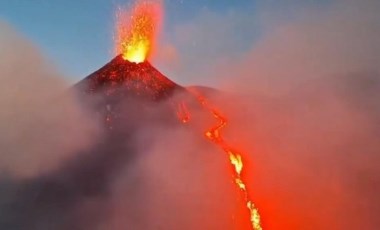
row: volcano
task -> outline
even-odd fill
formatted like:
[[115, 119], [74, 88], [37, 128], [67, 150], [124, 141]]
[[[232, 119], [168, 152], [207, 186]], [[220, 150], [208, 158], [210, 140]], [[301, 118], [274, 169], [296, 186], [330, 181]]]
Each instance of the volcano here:
[[[203, 150], [210, 148], [202, 141], [206, 141], [229, 159], [234, 183], [240, 197], [240, 205], [244, 212], [241, 216], [245, 227], [240, 229], [262, 230], [259, 213], [249, 194], [249, 189], [242, 174], [245, 153], [241, 152], [224, 137], [224, 131], [229, 122], [226, 116], [208, 101], [207, 94], [219, 92], [203, 87], [183, 87], [170, 80], [148, 62], [154, 47], [161, 13], [160, 0], [153, 3], [138, 2], [131, 15], [127, 13], [118, 18], [115, 44], [117, 56], [108, 63], [76, 84], [72, 88], [90, 119], [101, 119], [98, 136], [88, 148], [76, 153], [75, 157], [62, 162], [59, 168], [41, 176], [9, 185], [10, 189], [2, 192], [0, 184], [0, 193], [9, 194], [5, 201], [0, 199], [0, 205], [4, 206], [0, 216], [0, 229], [17, 230], [23, 229], [36, 230], [98, 229], [109, 216], [107, 202], [112, 202], [112, 195], [115, 191], [115, 182], [121, 177], [128, 177], [128, 195], [144, 193], [139, 185], [144, 182], [140, 174], [133, 170], [142, 158], [151, 153], [158, 141], [164, 140], [164, 151], [168, 157], [185, 153], [176, 143], [179, 139], [172, 138], [180, 131], [186, 133], [185, 140], [197, 145], [197, 154], [206, 154]], [[139, 201], [128, 197], [128, 204], [135, 208], [129, 213], [121, 214], [142, 227], [136, 228], [132, 226], [126, 229], [155, 229], [163, 227], [157, 225], [153, 228], [143, 228], [144, 216], [138, 216], [140, 205]], [[241, 222], [230, 217], [228, 212], [227, 222]], [[162, 159], [162, 166], [166, 167], [166, 159]], [[185, 159], [191, 159], [189, 154]], [[166, 141], [165, 134], [170, 141]], [[107, 227], [103, 229], [114, 229]]]
[[[109, 129], [114, 130], [117, 126], [121, 132], [129, 130], [131, 125], [136, 125], [136, 120], [142, 121], [158, 119], [166, 117], [166, 120], [173, 120], [175, 112], [167, 110], [173, 110], [174, 102], [173, 96], [182, 92], [186, 95], [186, 89], [172, 81], [160, 72], [147, 61], [139, 63], [134, 63], [123, 59], [122, 55], [118, 55], [108, 63], [98, 70], [86, 77], [73, 87], [80, 92], [82, 100], [103, 117]], [[160, 110], [156, 107], [160, 103]]]
[[166, 77], [155, 68], [147, 61], [139, 63], [133, 63], [123, 59], [121, 55], [119, 55], [112, 60], [107, 64], [78, 83], [76, 87], [82, 87], [82, 90], [87, 93], [101, 93], [107, 97], [121, 97], [125, 98], [132, 97], [136, 97], [148, 99], [155, 101], [164, 99], [172, 95], [174, 91], [182, 89], [181, 87]]
[[[96, 104], [96, 110], [105, 111], [105, 119], [107, 127], [112, 131], [117, 127], [117, 133], [127, 134], [148, 125], [164, 124], [179, 124], [178, 119], [173, 119], [175, 114], [179, 115], [180, 121], [187, 124], [190, 120], [190, 114], [187, 106], [192, 109], [201, 109], [214, 118], [215, 124], [208, 128], [204, 134], [208, 139], [224, 152], [229, 158], [235, 172], [234, 178], [248, 210], [250, 223], [253, 230], [262, 230], [259, 212], [249, 195], [247, 187], [241, 174], [243, 167], [243, 160], [242, 153], [236, 150], [222, 135], [223, 129], [227, 126], [228, 120], [219, 110], [209, 103], [203, 92], [205, 88], [199, 87], [185, 88], [175, 83], [163, 75], [148, 62], [134, 63], [124, 59], [121, 55], [117, 57], [97, 71], [90, 75], [76, 85], [85, 95], [100, 95], [101, 103]], [[173, 110], [173, 105], [180, 109], [176, 114]], [[118, 152], [123, 154], [123, 148]], [[124, 135], [115, 135], [119, 138]], [[116, 139], [112, 138], [109, 140], [113, 141]], [[123, 139], [117, 139], [123, 141]]]
[[[171, 130], [180, 130], [187, 132], [186, 136], [194, 140], [207, 140], [229, 158], [234, 171], [232, 175], [241, 196], [242, 222], [246, 227], [238, 229], [261, 230], [259, 214], [248, 193], [248, 189], [241, 174], [243, 166], [243, 153], [237, 151], [223, 136], [223, 131], [228, 121], [214, 106], [210, 104], [205, 96], [210, 89], [199, 87], [195, 87], [200, 94], [194, 94], [193, 88], [185, 88], [168, 79], [148, 62], [134, 63], [117, 56], [108, 63], [73, 86], [73, 90], [78, 93], [83, 106], [87, 108], [90, 116], [100, 117], [104, 128], [98, 140], [89, 148], [80, 153], [74, 158], [63, 163], [59, 169], [36, 178], [9, 185], [9, 191], [0, 191], [7, 194], [2, 216], [0, 218], [0, 229], [18, 230], [22, 229], [39, 230], [96, 229], [107, 220], [106, 215], [107, 209], [103, 210], [104, 204], [112, 193], [115, 180], [124, 174], [129, 178], [132, 193], [140, 193], [134, 186], [140, 184], [141, 176], [133, 174], [133, 167], [143, 154], [149, 154], [155, 143], [160, 137], [160, 132], [155, 132], [156, 127], [163, 128], [170, 134], [177, 135]], [[174, 150], [169, 141], [167, 152], [171, 154], [182, 154], [181, 150]], [[82, 205], [87, 207], [89, 200], [94, 210], [87, 209], [83, 210]], [[209, 123], [198, 123], [204, 115]], [[131, 200], [133, 207], [139, 207], [138, 201]], [[99, 202], [96, 206], [91, 201]], [[148, 229], [142, 227], [133, 229]], [[132, 217], [137, 214], [129, 213]], [[137, 208], [136, 213], [141, 213]]]
[[[131, 165], [133, 165], [136, 157], [147, 152], [146, 148], [151, 148], [154, 136], [153, 131], [156, 125], [163, 125], [167, 128], [182, 125], [177, 119], [175, 97], [176, 93], [186, 92], [185, 88], [168, 79], [148, 62], [135, 63], [124, 60], [120, 54], [101, 68], [83, 79], [73, 86], [72, 90], [76, 92], [83, 106], [88, 110], [90, 115], [101, 119], [104, 126], [100, 137], [92, 147], [78, 154], [76, 158], [64, 162], [62, 167], [55, 171], [37, 178], [10, 185], [9, 191], [18, 191], [14, 194], [10, 193], [5, 202], [1, 200], [5, 205], [1, 206], [3, 213], [0, 218], [0, 229], [18, 230], [23, 229], [38, 230], [53, 229], [58, 230], [77, 229], [96, 229], [102, 219], [91, 221], [83, 228], [82, 214], [78, 213], [77, 206], [88, 200], [102, 200], [108, 198], [112, 181]], [[137, 144], [138, 134], [141, 129], [145, 129], [144, 142], [143, 147]], [[85, 212], [89, 215], [104, 215], [103, 211], [99, 210], [94, 212]]]

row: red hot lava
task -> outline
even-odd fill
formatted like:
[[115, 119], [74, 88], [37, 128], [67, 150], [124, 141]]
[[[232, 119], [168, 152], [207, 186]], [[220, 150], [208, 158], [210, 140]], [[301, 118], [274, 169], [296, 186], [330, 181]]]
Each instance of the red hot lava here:
[[[261, 218], [258, 209], [253, 202], [250, 196], [246, 183], [241, 175], [243, 168], [244, 164], [242, 154], [235, 150], [235, 148], [229, 144], [227, 140], [223, 138], [222, 130], [227, 126], [228, 122], [227, 118], [222, 115], [219, 111], [210, 105], [205, 97], [192, 89], [192, 93], [197, 99], [204, 109], [211, 113], [211, 114], [217, 122], [217, 123], [206, 130], [204, 134], [206, 138], [213, 142], [218, 147], [224, 151], [227, 155], [234, 170], [234, 174], [233, 176], [236, 185], [240, 191], [246, 204], [246, 207], [249, 212], [251, 226], [253, 230], [262, 230]], [[188, 112], [183, 116], [178, 116], [183, 123], [187, 123], [189, 117]]]

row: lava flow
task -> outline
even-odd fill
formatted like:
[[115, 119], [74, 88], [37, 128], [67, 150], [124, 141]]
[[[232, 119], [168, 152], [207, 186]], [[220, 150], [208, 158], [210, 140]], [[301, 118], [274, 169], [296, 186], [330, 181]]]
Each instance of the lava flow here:
[[[234, 150], [223, 137], [221, 132], [223, 128], [228, 124], [227, 119], [219, 112], [214, 108], [210, 106], [205, 97], [198, 93], [193, 90], [191, 93], [195, 95], [197, 99], [204, 109], [208, 110], [218, 122], [217, 124], [206, 131], [205, 135], [209, 140], [213, 142], [225, 152], [228, 156], [233, 167], [235, 172], [234, 179], [236, 184], [240, 190], [245, 200], [247, 209], [249, 210], [250, 218], [251, 225], [253, 230], [262, 230], [261, 221], [260, 215], [258, 210], [249, 195], [248, 188], [241, 175], [243, 168], [243, 159], [240, 153]], [[184, 123], [188, 122], [188, 117], [179, 117]]]

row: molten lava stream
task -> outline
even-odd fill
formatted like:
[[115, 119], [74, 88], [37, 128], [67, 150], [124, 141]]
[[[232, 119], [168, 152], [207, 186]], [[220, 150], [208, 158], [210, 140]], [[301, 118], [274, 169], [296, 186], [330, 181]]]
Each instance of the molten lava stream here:
[[[229, 145], [227, 141], [223, 137], [221, 132], [223, 128], [228, 124], [227, 119], [219, 112], [215, 109], [210, 106], [207, 101], [205, 97], [199, 94], [198, 92], [193, 91], [190, 93], [194, 94], [204, 109], [208, 110], [218, 122], [217, 124], [213, 126], [205, 132], [205, 136], [216, 145], [224, 151], [228, 155], [230, 162], [233, 167], [234, 171], [234, 175], [233, 175], [235, 183], [242, 195], [247, 208], [249, 212], [250, 218], [251, 226], [253, 230], [262, 230], [260, 215], [255, 205], [251, 199], [249, 195], [248, 189], [246, 184], [244, 180], [241, 175], [243, 168], [243, 160], [242, 156], [239, 152], [235, 151], [233, 147]], [[180, 119], [183, 123], [187, 123], [189, 119], [188, 113], [185, 105], [182, 101], [179, 106], [179, 112], [178, 114]]]

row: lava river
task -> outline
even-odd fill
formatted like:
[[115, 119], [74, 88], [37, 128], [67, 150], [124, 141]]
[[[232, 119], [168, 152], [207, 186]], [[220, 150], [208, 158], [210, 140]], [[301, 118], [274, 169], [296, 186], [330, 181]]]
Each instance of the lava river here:
[[[224, 138], [222, 134], [222, 130], [227, 126], [228, 122], [227, 118], [222, 115], [219, 111], [209, 104], [206, 98], [197, 91], [191, 90], [190, 94], [191, 93], [196, 97], [198, 102], [201, 104], [202, 108], [211, 113], [211, 114], [217, 122], [216, 124], [206, 130], [204, 134], [206, 138], [213, 142], [215, 145], [226, 153], [234, 170], [234, 176], [233, 174], [234, 181], [240, 192], [243, 197], [246, 207], [249, 212], [251, 227], [254, 230], [262, 230], [261, 220], [259, 212], [257, 208], [250, 197], [248, 189], [246, 183], [242, 177], [242, 171], [244, 165], [242, 155], [232, 146]], [[179, 110], [178, 115], [179, 119], [184, 123], [188, 123], [190, 120], [190, 113], [187, 109], [186, 105], [182, 102], [179, 106]]]

